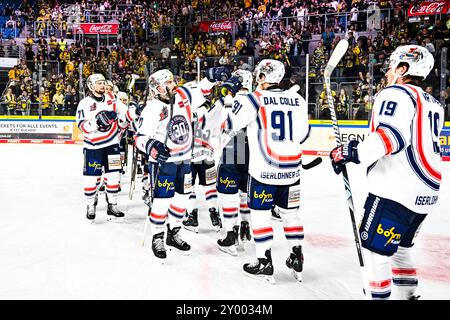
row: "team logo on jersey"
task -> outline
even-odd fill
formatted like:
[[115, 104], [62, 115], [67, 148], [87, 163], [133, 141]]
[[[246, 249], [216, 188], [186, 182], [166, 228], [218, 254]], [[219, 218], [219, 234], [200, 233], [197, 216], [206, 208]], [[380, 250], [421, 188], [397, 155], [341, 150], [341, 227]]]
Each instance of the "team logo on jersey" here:
[[95, 111], [96, 109], [96, 103], [94, 102], [90, 107], [90, 111]]
[[269, 203], [273, 202], [273, 195], [270, 193], [266, 193], [266, 190], [263, 189], [262, 191], [258, 193], [256, 190], [254, 191], [253, 196], [254, 199], [258, 199], [261, 200], [261, 205], [266, 204], [264, 203]]
[[189, 124], [185, 118], [185, 117], [180, 115], [176, 115], [170, 120], [168, 128], [168, 135], [171, 141], [176, 144], [183, 144], [187, 142], [189, 138]]
[[383, 225], [380, 223], [377, 227], [377, 233], [387, 238], [387, 242], [383, 245], [386, 246], [389, 244], [398, 244], [400, 243], [401, 235], [400, 233], [395, 233], [395, 227], [392, 227], [388, 229], [383, 229]]
[[96, 161], [92, 162], [94, 163], [88, 162], [88, 167], [93, 168], [95, 169], [93, 170], [101, 170], [102, 166], [101, 164], [100, 164]]
[[164, 106], [160, 114], [159, 113], [160, 118], [160, 122], [161, 121], [167, 118], [168, 116], [168, 111], [167, 106]]
[[170, 182], [166, 179], [165, 178], [164, 182], [158, 181], [158, 187], [161, 188], [165, 188], [167, 192], [174, 189], [174, 182]]
[[230, 180], [227, 176], [224, 180], [221, 176], [219, 180], [221, 184], [225, 185], [225, 188], [232, 187], [237, 187], [237, 184], [235, 180], [231, 179]]
[[377, 223], [374, 227], [369, 233], [370, 246], [378, 250], [378, 251], [390, 254], [396, 252], [398, 247], [402, 240], [407, 228], [406, 226], [401, 224], [398, 222], [385, 217], [382, 217]]

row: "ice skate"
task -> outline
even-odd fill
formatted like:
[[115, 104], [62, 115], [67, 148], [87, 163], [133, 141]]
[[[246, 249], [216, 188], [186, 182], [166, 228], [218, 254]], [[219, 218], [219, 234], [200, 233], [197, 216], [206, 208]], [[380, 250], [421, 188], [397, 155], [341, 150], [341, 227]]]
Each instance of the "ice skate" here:
[[189, 255], [189, 251], [191, 248], [191, 246], [180, 238], [179, 232], [181, 228], [182, 227], [176, 227], [170, 230], [170, 226], [171, 225], [167, 224], [167, 232], [166, 245], [172, 247], [168, 249], [170, 249], [174, 248], [179, 250], [181, 252], [186, 255]]
[[249, 223], [248, 221], [241, 221], [240, 230], [240, 239], [242, 243], [249, 241], [251, 241], [251, 235]]
[[152, 249], [154, 256], [160, 260], [163, 264], [164, 260], [162, 260], [167, 258], [166, 250], [164, 246], [164, 232], [160, 232], [162, 233], [155, 234], [153, 237], [152, 242]]
[[209, 209], [211, 221], [214, 228], [217, 233], [222, 227], [222, 222], [218, 211], [214, 208], [211, 208]]
[[198, 209], [194, 209], [188, 216], [186, 220], [183, 221], [183, 224], [184, 228], [190, 231], [197, 233], [199, 232], [198, 216]]
[[107, 220], [113, 222], [124, 222], [125, 220], [125, 214], [121, 211], [118, 209], [116, 204], [109, 204], [108, 202], [107, 215]]
[[96, 206], [94, 205], [88, 205], [87, 208], [87, 212], [86, 216], [90, 223], [93, 223], [95, 219], [96, 215]]
[[226, 236], [224, 239], [220, 239], [217, 241], [219, 250], [220, 250], [233, 256], [237, 256], [237, 250], [236, 245], [235, 232], [233, 231], [228, 231]]
[[287, 267], [291, 269], [294, 277], [297, 281], [302, 282], [302, 275], [304, 258], [302, 252], [302, 247], [300, 246], [296, 246], [292, 248], [293, 252], [292, 251], [290, 255], [286, 261], [286, 263]]
[[271, 213], [272, 213], [271, 218], [272, 220], [281, 222], [282, 220], [280, 215], [279, 214], [279, 210], [274, 206], [273, 208], [272, 206]]
[[151, 207], [151, 198], [148, 190], [146, 190], [143, 195], [142, 199], [147, 206]]
[[243, 268], [246, 275], [250, 277], [258, 280], [262, 280], [275, 285], [275, 279], [273, 275], [274, 271], [272, 263], [271, 254], [270, 249], [265, 251], [265, 258], [259, 258], [253, 263], [244, 264]]

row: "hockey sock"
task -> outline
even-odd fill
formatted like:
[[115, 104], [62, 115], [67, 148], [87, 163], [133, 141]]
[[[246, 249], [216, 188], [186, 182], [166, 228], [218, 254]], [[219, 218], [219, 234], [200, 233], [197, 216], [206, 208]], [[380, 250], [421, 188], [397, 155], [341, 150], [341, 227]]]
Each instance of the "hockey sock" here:
[[257, 258], [265, 258], [265, 251], [271, 249], [273, 239], [273, 231], [270, 220], [271, 216], [271, 210], [257, 210], [251, 209], [252, 230], [255, 243], [256, 253]]
[[157, 234], [166, 230], [164, 227], [168, 214], [168, 208], [173, 198], [155, 198], [153, 201], [152, 206], [149, 210], [149, 219], [151, 223], [151, 230], [153, 235]]
[[418, 283], [417, 272], [414, 261], [412, 260], [411, 253], [412, 248], [400, 247], [399, 245], [397, 252], [393, 255], [391, 260], [392, 266], [392, 273], [393, 283], [395, 287], [398, 291], [400, 295], [399, 299], [408, 299], [415, 295], [414, 294], [417, 288]]
[[239, 199], [238, 194], [227, 194], [219, 193], [220, 212], [222, 212], [223, 220], [223, 224], [227, 232], [233, 230], [233, 226], [237, 224], [238, 213], [239, 207]]
[[385, 300], [390, 298], [391, 292], [391, 274], [390, 257], [379, 254], [368, 250], [362, 247], [363, 254], [365, 261], [365, 276], [368, 288], [365, 289], [370, 292], [365, 292], [366, 296], [370, 299], [377, 300]]
[[242, 193], [244, 192], [239, 191], [240, 205], [240, 214], [242, 221], [245, 221], [250, 222], [250, 209], [248, 208], [247, 199], [247, 193]]
[[146, 191], [149, 191], [150, 189], [149, 177], [148, 173], [145, 173], [143, 176], [142, 181], [143, 185], [143, 189]]
[[216, 208], [217, 210], [217, 198], [218, 198], [217, 194], [216, 185], [215, 184], [211, 184], [213, 185], [203, 186], [208, 209], [209, 208]]
[[116, 171], [114, 172], [105, 173], [105, 178], [106, 190], [108, 198], [108, 203], [111, 204], [117, 204], [117, 198], [119, 191], [120, 172]]
[[99, 184], [100, 184], [100, 177], [94, 176], [83, 176], [83, 182], [84, 192], [86, 200], [87, 205], [93, 205], [95, 201], [95, 196], [97, 192]]
[[188, 213], [191, 213], [196, 207], [196, 195], [195, 190], [196, 186], [193, 186], [192, 191], [189, 196], [186, 209], [187, 209]]
[[168, 209], [169, 219], [168, 221], [170, 224], [171, 229], [175, 227], [181, 226], [182, 221], [185, 216], [186, 208], [189, 198], [189, 194], [183, 194], [175, 193], [174, 197], [172, 198]]
[[301, 243], [304, 238], [303, 226], [301, 223], [299, 213], [299, 209], [286, 209], [279, 207], [279, 212], [283, 222], [285, 236], [288, 241], [291, 248], [295, 246], [301, 245]]

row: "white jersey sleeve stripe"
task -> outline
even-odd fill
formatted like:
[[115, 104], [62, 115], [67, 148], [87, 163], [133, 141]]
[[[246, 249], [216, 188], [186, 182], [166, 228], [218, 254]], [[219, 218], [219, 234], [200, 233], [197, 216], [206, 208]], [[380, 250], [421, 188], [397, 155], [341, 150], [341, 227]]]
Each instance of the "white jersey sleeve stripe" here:
[[406, 150], [406, 156], [409, 163], [412, 169], [421, 181], [426, 185], [432, 189], [436, 191], [438, 191], [440, 187], [440, 183], [437, 183], [432, 180], [428, 178], [422, 170], [421, 167], [417, 161], [411, 146], [409, 146]]
[[409, 88], [416, 94], [417, 99], [417, 103], [418, 115], [416, 119], [417, 123], [417, 127], [418, 129], [415, 138], [417, 145], [419, 160], [422, 165], [425, 169], [428, 174], [433, 178], [440, 182], [442, 178], [441, 174], [439, 171], [432, 167], [430, 163], [426, 157], [424, 151], [422, 128], [423, 116], [423, 108], [421, 99], [417, 90], [411, 86], [405, 85]]
[[379, 123], [377, 130], [383, 130], [387, 137], [389, 137], [391, 142], [395, 140], [396, 147], [392, 149], [391, 154], [394, 155], [400, 152], [405, 148], [406, 144], [406, 142], [403, 136], [399, 130], [392, 126], [386, 123]]

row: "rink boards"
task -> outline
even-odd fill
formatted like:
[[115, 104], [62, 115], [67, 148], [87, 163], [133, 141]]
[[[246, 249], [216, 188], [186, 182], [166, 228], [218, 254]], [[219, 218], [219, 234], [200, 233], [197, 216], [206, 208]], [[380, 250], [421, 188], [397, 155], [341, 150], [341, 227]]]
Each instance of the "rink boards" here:
[[[76, 124], [74, 117], [51, 117], [53, 116], [42, 117], [42, 121], [36, 116], [2, 116], [0, 119], [0, 143], [28, 143], [59, 144], [81, 144], [83, 139], [83, 135], [79, 130]], [[327, 120], [309, 120], [312, 128], [309, 139], [304, 144], [304, 154], [316, 156], [328, 156], [329, 152], [335, 145], [335, 137], [331, 121]], [[354, 139], [360, 141], [364, 141], [369, 132], [367, 121], [349, 121], [345, 120], [339, 122], [342, 143]], [[440, 138], [441, 148], [443, 160], [450, 161], [450, 122], [446, 122]]]

